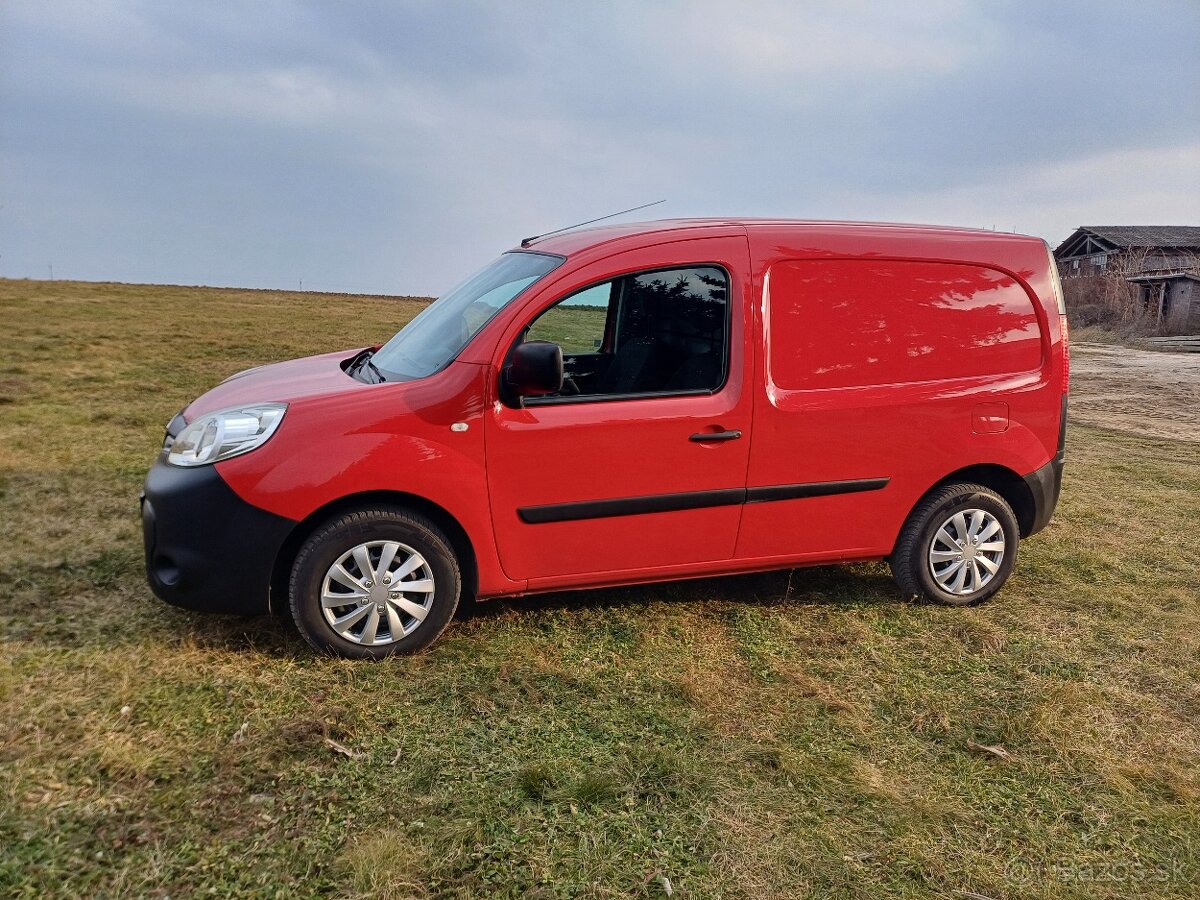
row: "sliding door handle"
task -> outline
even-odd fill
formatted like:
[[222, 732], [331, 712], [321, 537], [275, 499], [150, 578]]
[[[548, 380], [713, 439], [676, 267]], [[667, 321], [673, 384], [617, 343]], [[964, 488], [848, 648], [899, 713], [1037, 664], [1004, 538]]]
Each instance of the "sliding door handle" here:
[[710, 432], [702, 432], [691, 435], [688, 439], [692, 442], [721, 442], [739, 439], [742, 435], [741, 430], [726, 430], [728, 431]]

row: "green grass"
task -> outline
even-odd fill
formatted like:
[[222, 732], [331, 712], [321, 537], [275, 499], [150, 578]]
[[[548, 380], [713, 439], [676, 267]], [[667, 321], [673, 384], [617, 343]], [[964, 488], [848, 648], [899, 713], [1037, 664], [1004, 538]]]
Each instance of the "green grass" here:
[[597, 351], [604, 336], [608, 309], [603, 307], [560, 305], [547, 310], [533, 323], [527, 336], [527, 340], [548, 340], [559, 344], [565, 354], [593, 353]]
[[[817, 569], [550, 596], [472, 606], [429, 654], [370, 666], [314, 657], [285, 621], [193, 615], [156, 602], [143, 584], [136, 490], [160, 443], [163, 423], [187, 400], [230, 373], [265, 361], [381, 341], [420, 307], [406, 300], [160, 287], [0, 281], [0, 542], [0, 896], [666, 897], [739, 897], [1032, 897], [1191, 897], [1200, 878], [1200, 570], [1193, 531], [1200, 518], [1200, 445], [1081, 428], [1071, 432], [1066, 490], [1052, 527], [1023, 546], [1016, 576], [994, 603], [965, 611], [901, 603], [883, 565]], [[968, 743], [1004, 746], [1008, 759], [969, 749]]]

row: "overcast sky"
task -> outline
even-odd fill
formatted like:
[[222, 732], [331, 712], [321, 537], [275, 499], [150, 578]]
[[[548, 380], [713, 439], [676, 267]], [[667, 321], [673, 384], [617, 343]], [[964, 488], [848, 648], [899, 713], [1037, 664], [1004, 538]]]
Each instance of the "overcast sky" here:
[[650, 216], [745, 215], [934, 222], [1024, 231], [1058, 243], [1078, 224], [1200, 224], [1200, 0], [830, 2], [373, 2], [228, 2], [0, 0], [0, 275], [112, 280], [400, 293], [438, 294], [523, 236], [666, 197]]

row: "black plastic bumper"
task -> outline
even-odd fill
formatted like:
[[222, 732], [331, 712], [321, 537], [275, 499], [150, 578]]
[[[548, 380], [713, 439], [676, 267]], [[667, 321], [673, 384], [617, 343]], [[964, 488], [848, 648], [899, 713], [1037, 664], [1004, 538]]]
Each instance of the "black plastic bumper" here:
[[1024, 480], [1031, 492], [1033, 500], [1033, 518], [1032, 525], [1025, 536], [1035, 534], [1047, 525], [1055, 510], [1060, 493], [1064, 463], [1064, 454], [1061, 450], [1053, 460], [1037, 470], [1025, 476]]
[[148, 473], [141, 501], [147, 577], [154, 594], [172, 605], [202, 611], [253, 614], [268, 612], [272, 572], [279, 550], [296, 523], [253, 506], [240, 498], [222, 479], [213, 466], [182, 468], [169, 465], [161, 456]]

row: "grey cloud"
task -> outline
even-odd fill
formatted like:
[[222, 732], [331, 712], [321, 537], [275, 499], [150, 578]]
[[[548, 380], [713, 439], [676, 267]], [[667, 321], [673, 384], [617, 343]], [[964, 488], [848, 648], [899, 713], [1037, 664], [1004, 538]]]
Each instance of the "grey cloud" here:
[[[894, 209], [946, 210], [982, 225], [1021, 213], [1010, 200], [1030, 174], [1127, 151], [1157, 151], [1200, 146], [1199, 7], [1191, 3], [1078, 3], [1036, 4], [945, 0], [917, 5], [772, 3], [460, 4], [428, 3], [146, 3], [98, 0], [72, 8], [31, 3], [5, 4], [0, 19], [0, 275], [41, 275], [50, 260], [62, 276], [235, 284], [397, 292], [436, 292], [523, 235], [667, 195], [657, 213], [888, 217]], [[1109, 167], [1114, 215], [1153, 220], [1155, 194], [1138, 186], [1143, 174]], [[1007, 224], [1059, 238], [1077, 224], [1067, 203], [1060, 219], [1031, 199], [1026, 220]], [[979, 185], [1016, 186], [994, 200]]]

